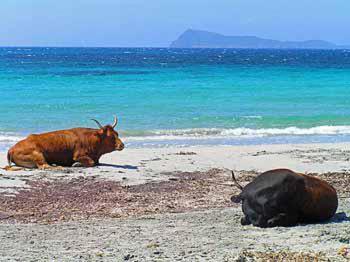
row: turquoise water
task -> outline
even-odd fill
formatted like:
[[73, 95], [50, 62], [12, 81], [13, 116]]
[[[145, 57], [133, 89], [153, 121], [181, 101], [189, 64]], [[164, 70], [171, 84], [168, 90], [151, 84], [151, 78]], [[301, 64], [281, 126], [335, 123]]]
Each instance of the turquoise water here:
[[350, 52], [346, 50], [273, 50], [174, 49], [72, 48], [0, 48], [0, 149], [5, 149], [20, 138], [30, 133], [80, 126], [95, 126], [89, 118], [96, 118], [105, 123], [112, 122], [114, 113], [120, 118], [119, 130], [130, 146], [162, 146], [170, 144], [231, 144], [350, 141]]

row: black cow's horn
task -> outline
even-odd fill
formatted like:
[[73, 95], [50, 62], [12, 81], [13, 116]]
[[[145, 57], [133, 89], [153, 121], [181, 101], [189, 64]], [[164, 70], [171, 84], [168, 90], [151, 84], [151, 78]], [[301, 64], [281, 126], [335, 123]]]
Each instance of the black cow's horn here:
[[115, 128], [118, 122], [117, 116], [115, 116], [113, 125], [111, 126], [114, 128]]
[[100, 122], [94, 119], [91, 119], [91, 120], [96, 122], [96, 123], [99, 127], [99, 128], [103, 129], [103, 126], [99, 123]]
[[231, 171], [232, 173], [232, 179], [236, 187], [237, 187], [241, 190], [243, 190], [243, 186], [238, 183], [236, 179], [233, 171]]

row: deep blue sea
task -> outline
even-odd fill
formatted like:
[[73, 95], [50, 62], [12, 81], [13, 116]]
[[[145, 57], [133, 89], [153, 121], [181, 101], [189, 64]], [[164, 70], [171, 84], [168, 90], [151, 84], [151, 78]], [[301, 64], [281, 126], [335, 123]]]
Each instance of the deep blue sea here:
[[33, 133], [80, 126], [96, 127], [90, 119], [95, 118], [105, 124], [113, 122], [113, 114], [118, 114], [120, 135], [126, 141], [128, 146], [142, 146], [242, 144], [328, 142], [350, 141], [350, 50], [254, 50], [212, 49], [100, 48], [0, 48], [0, 150], [4, 150], [24, 136]]

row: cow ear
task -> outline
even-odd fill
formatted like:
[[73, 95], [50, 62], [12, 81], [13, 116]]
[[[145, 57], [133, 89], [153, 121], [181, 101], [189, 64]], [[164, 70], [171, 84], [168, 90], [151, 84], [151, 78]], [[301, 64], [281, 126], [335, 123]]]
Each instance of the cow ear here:
[[239, 196], [233, 196], [231, 197], [231, 201], [234, 203], [240, 203], [242, 200], [241, 195], [237, 195]]
[[107, 131], [107, 129], [105, 128], [101, 128], [98, 130], [98, 134], [102, 136], [106, 135]]

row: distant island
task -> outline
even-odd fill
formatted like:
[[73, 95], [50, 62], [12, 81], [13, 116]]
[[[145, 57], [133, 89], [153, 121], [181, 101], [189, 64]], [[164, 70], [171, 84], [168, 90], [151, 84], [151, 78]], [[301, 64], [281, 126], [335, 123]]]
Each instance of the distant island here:
[[240, 48], [263, 49], [334, 49], [349, 48], [349, 46], [342, 46], [334, 44], [333, 43], [321, 40], [295, 41], [281, 41], [269, 39], [260, 38], [255, 36], [227, 36], [216, 33], [198, 30], [189, 29], [180, 35], [176, 40], [171, 43], [170, 48]]

